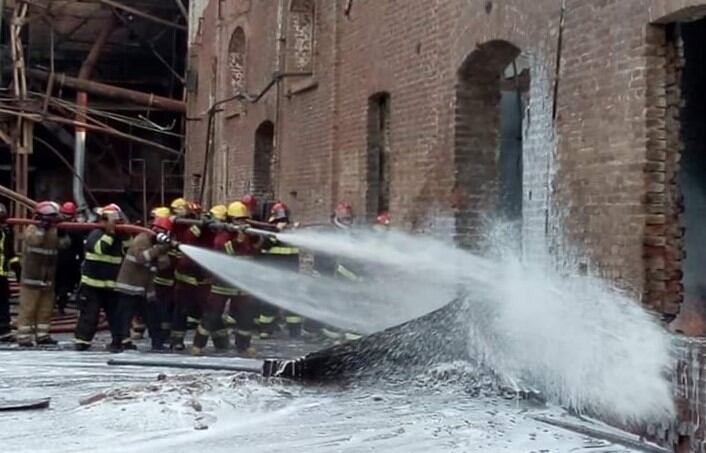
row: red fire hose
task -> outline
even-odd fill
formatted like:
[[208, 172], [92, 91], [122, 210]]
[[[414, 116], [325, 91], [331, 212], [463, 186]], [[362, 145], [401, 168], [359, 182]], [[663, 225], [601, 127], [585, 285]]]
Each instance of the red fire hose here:
[[[98, 229], [104, 229], [106, 225], [98, 223], [63, 222], [58, 224], [56, 228], [73, 231], [80, 231]], [[142, 226], [127, 224], [118, 224], [115, 231], [135, 235], [141, 233], [146, 233], [152, 235], [156, 234], [151, 230]], [[20, 218], [11, 218], [6, 221], [10, 225], [28, 225], [32, 224], [37, 225], [39, 222], [35, 220]]]

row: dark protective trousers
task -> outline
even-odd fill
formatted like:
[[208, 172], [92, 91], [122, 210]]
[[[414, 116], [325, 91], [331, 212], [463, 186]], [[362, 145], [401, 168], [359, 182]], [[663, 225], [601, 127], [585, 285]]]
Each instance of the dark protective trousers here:
[[203, 306], [205, 305], [209, 292], [209, 285], [191, 285], [183, 282], [177, 281], [174, 288], [174, 306], [171, 325], [171, 336], [172, 342], [178, 342], [183, 341], [187, 328], [187, 317], [200, 318]]
[[203, 311], [197, 331], [194, 337], [193, 345], [195, 348], [202, 349], [206, 347], [210, 337], [216, 349], [221, 350], [227, 349], [229, 345], [227, 328], [223, 320], [223, 316], [226, 305], [231, 296], [210, 293], [207, 298], [203, 307]]
[[10, 297], [10, 289], [8, 280], [6, 276], [0, 276], [0, 337], [9, 334], [11, 331], [10, 305], [9, 301]]
[[[299, 272], [299, 256], [295, 254], [291, 255], [272, 255], [264, 254], [257, 258], [263, 264], [276, 268], [293, 272]], [[276, 329], [277, 318], [280, 310], [274, 306], [262, 301], [258, 301], [259, 311], [258, 323], [260, 327], [261, 332], [267, 334], [272, 334]], [[299, 315], [289, 312], [284, 313], [286, 323], [291, 334], [296, 334], [300, 331], [303, 320]]]
[[[75, 339], [76, 343], [91, 344], [97, 330], [101, 308], [105, 312], [108, 322], [114, 344], [122, 344], [123, 340], [129, 337], [129, 318], [132, 314], [131, 307], [119, 303], [118, 294], [112, 289], [83, 286], [81, 290], [84, 297], [81, 303], [80, 310], [80, 314], [75, 333]], [[122, 320], [128, 319], [127, 324]]]
[[130, 338], [130, 329], [134, 314], [142, 312], [153, 347], [158, 347], [164, 344], [166, 337], [162, 325], [162, 321], [164, 318], [164, 312], [157, 300], [148, 300], [142, 296], [124, 294], [120, 294], [118, 303], [122, 306], [120, 313], [124, 317], [120, 319], [120, 329], [123, 334], [127, 333], [126, 339]]
[[[150, 323], [157, 323], [161, 329], [161, 340], [165, 341], [169, 338], [171, 330], [171, 326], [174, 308], [173, 296], [174, 292], [174, 286], [165, 286], [155, 284], [156, 301], [149, 303], [147, 317], [148, 329], [155, 329], [156, 325], [150, 327]], [[154, 339], [152, 335], [152, 330], [150, 330], [150, 337]]]
[[234, 333], [236, 349], [240, 351], [245, 351], [250, 347], [252, 334], [256, 327], [255, 321], [255, 317], [257, 313], [257, 304], [255, 298], [250, 295], [245, 294], [231, 297], [229, 310], [229, 314], [236, 321]]

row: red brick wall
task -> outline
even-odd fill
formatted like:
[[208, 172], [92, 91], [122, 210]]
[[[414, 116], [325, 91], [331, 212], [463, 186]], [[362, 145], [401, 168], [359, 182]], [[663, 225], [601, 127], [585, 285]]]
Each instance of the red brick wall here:
[[[252, 179], [255, 129], [266, 120], [275, 123], [273, 178], [276, 196], [289, 203], [297, 220], [325, 220], [338, 200], [349, 200], [362, 217], [366, 209], [369, 96], [382, 92], [390, 93], [391, 211], [397, 225], [471, 239], [493, 214], [495, 171], [479, 158], [487, 150], [491, 161], [497, 120], [489, 106], [480, 106], [467, 122], [458, 121], [463, 102], [459, 69], [479, 45], [495, 40], [506, 41], [525, 55], [530, 67], [529, 106], [524, 127], [523, 173], [523, 245], [526, 256], [543, 257], [548, 246], [570, 266], [586, 265], [590, 272], [614, 279], [637, 294], [647, 294], [648, 286], [658, 291], [645, 299], [654, 308], [674, 311], [674, 300], [663, 303], [662, 284], [642, 256], [649, 252], [645, 237], [648, 226], [648, 189], [652, 181], [662, 179], [660, 165], [648, 162], [655, 154], [650, 147], [661, 145], [659, 128], [664, 114], [653, 76], [665, 64], [655, 47], [648, 23], [703, 2], [688, 0], [567, 0], [557, 99], [554, 95], [561, 0], [526, 1], [522, 0], [416, 0], [400, 1], [353, 0], [349, 16], [344, 15], [345, 0], [315, 1], [315, 33], [313, 74], [287, 78], [255, 104], [246, 104], [241, 115], [217, 114], [215, 124], [213, 201], [224, 201], [244, 193]], [[193, 46], [194, 66], [199, 71], [199, 95], [190, 100], [190, 116], [196, 117], [208, 108], [213, 55], [219, 56], [217, 100], [228, 95], [227, 47], [233, 30], [240, 25], [246, 33], [246, 86], [254, 94], [268, 83], [276, 69], [291, 70], [292, 29], [288, 26], [289, 0], [258, 2], [236, 0], [225, 3], [219, 20], [215, 1], [206, 8], [201, 43]], [[186, 178], [203, 166], [206, 120], [190, 121]], [[486, 145], [467, 143], [468, 152], [459, 154], [463, 127], [473, 129], [470, 140], [485, 136]], [[458, 184], [466, 176], [468, 185]], [[556, 121], [552, 116], [556, 100]]]

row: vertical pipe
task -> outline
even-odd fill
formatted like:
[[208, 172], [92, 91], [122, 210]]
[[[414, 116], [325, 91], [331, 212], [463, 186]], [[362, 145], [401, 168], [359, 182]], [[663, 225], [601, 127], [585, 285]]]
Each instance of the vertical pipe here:
[[[73, 181], [73, 195], [79, 212], [88, 212], [88, 206], [83, 191], [83, 182], [85, 179], [85, 160], [86, 138], [86, 129], [81, 126], [76, 126], [75, 131], [74, 161], [75, 175]], [[114, 28], [115, 24], [113, 17], [111, 16], [106, 26], [102, 28], [96, 40], [93, 44], [86, 59], [83, 63], [78, 74], [78, 79], [89, 79], [102, 50]], [[87, 110], [87, 93], [79, 91], [76, 98], [77, 110], [76, 119], [78, 123], [85, 123]]]
[[[277, 199], [281, 197], [280, 191], [281, 179], [280, 175], [281, 161], [280, 130], [281, 132], [281, 102], [283, 87], [283, 78], [277, 78], [276, 85], [274, 122], [271, 159], [274, 159], [275, 165], [270, 162], [270, 187], [267, 189], [274, 192], [274, 198]], [[277, 14], [277, 33], [275, 53], [276, 61], [276, 74], [281, 75], [284, 71], [284, 60], [286, 59], [285, 12], [285, 4], [284, 0], [279, 0]]]
[[[2, 25], [4, 16], [5, 0], [0, 0], [0, 30], [2, 29]], [[4, 68], [1, 67], [2, 63], [0, 63], [0, 86], [2, 86], [3, 78], [2, 76]], [[0, 62], [4, 61], [4, 56], [1, 50], [4, 47], [0, 47]]]

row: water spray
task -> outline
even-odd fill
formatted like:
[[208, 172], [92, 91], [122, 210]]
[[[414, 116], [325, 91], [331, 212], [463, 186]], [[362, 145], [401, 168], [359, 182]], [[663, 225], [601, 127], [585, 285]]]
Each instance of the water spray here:
[[[191, 247], [182, 247], [182, 251], [213, 273], [256, 296], [283, 308], [332, 325], [365, 333], [373, 333], [441, 309], [460, 294], [464, 295], [464, 308], [454, 315], [464, 323], [464, 331], [454, 331], [463, 341], [453, 342], [466, 356], [510, 381], [521, 382], [540, 391], [547, 399], [576, 410], [602, 414], [623, 422], [671, 418], [674, 410], [670, 384], [667, 378], [672, 364], [670, 336], [653, 316], [646, 312], [635, 300], [597, 279], [569, 274], [559, 275], [541, 264], [529, 265], [511, 257], [492, 258], [476, 255], [435, 239], [396, 232], [380, 233], [361, 231], [348, 235], [310, 231], [265, 234], [304, 250], [362, 263], [367, 271], [362, 282], [348, 282], [274, 270], [254, 261], [239, 260]], [[433, 339], [444, 334], [445, 325], [435, 325], [426, 337], [409, 337], [408, 344], [397, 343], [386, 349], [392, 355], [396, 347], [433, 355], [436, 344]]]

